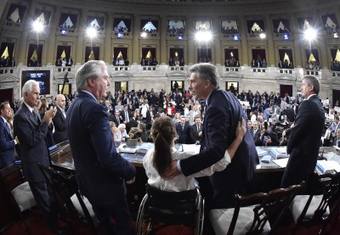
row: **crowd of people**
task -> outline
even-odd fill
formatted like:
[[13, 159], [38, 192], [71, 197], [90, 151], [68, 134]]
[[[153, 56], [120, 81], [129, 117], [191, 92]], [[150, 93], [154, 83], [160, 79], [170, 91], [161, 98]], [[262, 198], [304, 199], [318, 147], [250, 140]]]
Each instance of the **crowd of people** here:
[[2, 56], [4, 57], [0, 57], [0, 67], [14, 67], [16, 65], [15, 60], [14, 58], [6, 57]]
[[257, 56], [255, 60], [254, 58], [251, 63], [251, 67], [266, 68], [267, 66], [267, 62], [265, 58], [261, 58], [260, 56]]
[[[199, 179], [198, 183], [210, 209], [217, 208], [225, 208], [233, 206], [233, 193], [244, 191], [253, 176], [258, 159], [255, 146], [271, 146], [286, 145], [291, 157], [282, 180], [282, 186], [286, 187], [308, 178], [315, 166], [321, 135], [330, 131], [330, 136], [339, 136], [339, 118], [331, 108], [325, 117], [325, 111], [317, 95], [319, 91], [318, 81], [313, 77], [304, 77], [301, 88], [302, 96], [291, 97], [287, 95], [281, 97], [279, 93], [239, 92], [234, 90], [234, 94], [217, 89], [216, 66], [204, 63], [195, 65], [190, 69], [189, 90], [182, 93], [175, 89], [168, 94], [163, 90], [157, 92], [144, 90], [124, 92], [118, 91], [112, 94], [106, 90], [109, 84], [107, 67], [103, 61], [89, 61], [78, 69], [76, 75], [77, 95], [64, 96], [60, 94], [55, 97], [39, 97], [39, 84], [32, 80], [27, 81], [23, 87], [23, 99], [14, 103], [14, 113], [8, 102], [1, 104], [0, 130], [6, 132], [7, 150], [0, 167], [4, 167], [14, 161], [14, 145], [20, 145], [18, 153], [23, 163], [24, 173], [28, 180], [38, 205], [46, 215], [47, 221], [54, 229], [55, 213], [53, 208], [54, 198], [49, 194], [47, 185], [36, 164], [49, 165], [47, 148], [63, 140], [69, 139], [73, 155], [78, 185], [82, 193], [89, 199], [100, 222], [110, 233], [123, 234], [133, 234], [130, 215], [124, 191], [124, 182], [133, 183], [136, 170], [129, 162], [120, 157], [115, 148], [130, 138], [145, 142], [155, 142], [155, 148], [147, 154], [144, 164], [150, 184], [159, 188], [166, 181], [168, 186], [179, 191], [192, 187], [195, 176], [206, 176]], [[176, 152], [173, 148], [175, 143], [182, 144], [201, 144], [201, 152], [193, 156]], [[185, 179], [186, 185], [178, 185], [176, 178]], [[304, 170], [297, 174], [295, 169], [306, 163]], [[308, 125], [318, 126], [312, 130], [308, 130]], [[310, 136], [300, 141], [303, 135]], [[325, 122], [330, 124], [324, 128]], [[40, 158], [32, 158], [38, 154]]]

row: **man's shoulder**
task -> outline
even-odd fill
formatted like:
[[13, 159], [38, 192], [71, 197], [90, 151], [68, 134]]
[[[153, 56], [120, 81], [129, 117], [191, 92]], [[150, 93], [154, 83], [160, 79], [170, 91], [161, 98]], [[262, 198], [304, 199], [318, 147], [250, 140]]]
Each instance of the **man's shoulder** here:
[[29, 111], [27, 107], [23, 104], [22, 104], [18, 110], [16, 112], [14, 116], [14, 120], [16, 117], [21, 117], [26, 115], [27, 111]]

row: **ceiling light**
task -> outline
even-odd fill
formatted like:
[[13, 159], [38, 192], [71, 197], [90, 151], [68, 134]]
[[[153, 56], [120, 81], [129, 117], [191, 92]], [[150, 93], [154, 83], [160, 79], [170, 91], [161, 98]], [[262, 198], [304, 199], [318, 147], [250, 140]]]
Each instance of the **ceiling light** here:
[[98, 31], [96, 30], [97, 29], [91, 26], [89, 26], [88, 28], [87, 26], [86, 32], [86, 36], [90, 38], [91, 39], [96, 38], [98, 34]]
[[195, 40], [198, 42], [208, 42], [212, 40], [213, 39], [213, 35], [211, 31], [197, 31], [195, 34]]

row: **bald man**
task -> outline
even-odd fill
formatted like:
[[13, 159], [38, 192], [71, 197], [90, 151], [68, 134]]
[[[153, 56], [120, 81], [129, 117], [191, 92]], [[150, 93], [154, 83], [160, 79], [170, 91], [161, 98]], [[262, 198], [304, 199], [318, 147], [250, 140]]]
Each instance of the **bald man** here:
[[67, 133], [66, 122], [65, 123], [66, 118], [66, 114], [65, 110], [66, 100], [65, 96], [62, 94], [58, 94], [55, 99], [57, 110], [56, 114], [53, 119], [53, 123], [55, 128], [55, 131], [53, 135], [54, 141], [56, 144], [63, 141], [68, 139]]

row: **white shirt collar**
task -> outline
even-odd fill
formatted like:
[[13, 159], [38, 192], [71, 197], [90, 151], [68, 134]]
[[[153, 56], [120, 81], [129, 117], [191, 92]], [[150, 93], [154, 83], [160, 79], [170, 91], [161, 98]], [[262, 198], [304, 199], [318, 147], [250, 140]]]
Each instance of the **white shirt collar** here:
[[308, 100], [313, 96], [316, 96], [316, 94], [312, 94], [310, 95], [305, 99]]
[[208, 105], [208, 101], [211, 95], [215, 89], [213, 89], [209, 94], [205, 101], [206, 107]]
[[34, 110], [34, 108], [29, 105], [24, 101], [24, 103], [27, 107], [32, 114]]
[[3, 120], [5, 124], [6, 123], [7, 124], [8, 123], [6, 119], [7, 118], [5, 118], [2, 116], [0, 116]]
[[83, 90], [81, 91], [90, 95], [92, 97], [97, 101], [97, 99], [92, 93], [87, 90]]

